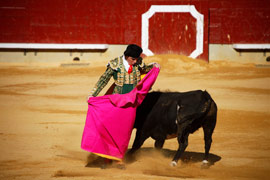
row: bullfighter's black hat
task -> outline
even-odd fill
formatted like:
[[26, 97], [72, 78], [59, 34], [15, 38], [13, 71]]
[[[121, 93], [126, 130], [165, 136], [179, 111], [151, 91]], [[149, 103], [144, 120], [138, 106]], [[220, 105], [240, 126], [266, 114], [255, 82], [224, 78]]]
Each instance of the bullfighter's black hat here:
[[129, 44], [126, 49], [124, 53], [125, 56], [130, 56], [134, 58], [139, 58], [142, 52], [143, 51], [141, 47], [135, 44]]

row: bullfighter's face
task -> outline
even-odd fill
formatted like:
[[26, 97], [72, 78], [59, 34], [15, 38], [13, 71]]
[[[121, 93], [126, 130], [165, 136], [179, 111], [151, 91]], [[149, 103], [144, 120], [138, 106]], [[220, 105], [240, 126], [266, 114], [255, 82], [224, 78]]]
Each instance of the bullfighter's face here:
[[135, 65], [137, 62], [138, 58], [133, 58], [135, 57], [128, 56], [126, 59], [130, 66], [131, 65]]

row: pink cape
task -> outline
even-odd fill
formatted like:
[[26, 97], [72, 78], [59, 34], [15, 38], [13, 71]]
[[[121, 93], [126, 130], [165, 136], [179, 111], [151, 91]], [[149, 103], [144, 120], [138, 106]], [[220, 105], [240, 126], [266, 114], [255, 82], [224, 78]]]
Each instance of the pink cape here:
[[159, 73], [159, 68], [153, 67], [152, 69], [140, 82], [130, 93], [124, 94], [118, 94], [108, 95], [97, 97], [93, 97], [88, 100], [88, 110], [83, 134], [81, 144], [81, 148], [87, 151], [103, 156], [113, 159], [123, 159], [128, 146], [134, 123], [135, 119], [137, 106], [141, 104], [143, 100], [154, 83]]

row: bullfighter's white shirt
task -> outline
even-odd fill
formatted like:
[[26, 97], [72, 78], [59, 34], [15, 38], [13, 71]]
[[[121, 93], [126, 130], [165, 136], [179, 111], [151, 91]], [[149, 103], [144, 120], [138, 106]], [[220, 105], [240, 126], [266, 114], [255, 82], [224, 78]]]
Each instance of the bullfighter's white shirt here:
[[124, 66], [126, 70], [127, 72], [129, 68], [129, 64], [125, 58], [124, 54], [122, 57], [122, 58]]

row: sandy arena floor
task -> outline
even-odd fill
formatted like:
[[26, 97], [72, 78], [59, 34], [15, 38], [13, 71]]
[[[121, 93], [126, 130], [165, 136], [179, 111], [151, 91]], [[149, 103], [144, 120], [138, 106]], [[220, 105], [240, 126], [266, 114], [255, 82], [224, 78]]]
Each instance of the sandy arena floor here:
[[[198, 89], [207, 90], [216, 102], [219, 109], [216, 129], [214, 133], [210, 159], [214, 164], [208, 169], [200, 169], [201, 161], [203, 157], [204, 147], [203, 134], [202, 129], [189, 136], [189, 145], [184, 155], [185, 163], [179, 163], [177, 167], [170, 167], [169, 165], [178, 146], [177, 139], [166, 140], [163, 151], [158, 152], [153, 149], [154, 140], [148, 139], [133, 161], [128, 162], [125, 170], [114, 168], [102, 169], [94, 163], [98, 159], [93, 155], [79, 148], [87, 110], [86, 98], [94, 84], [105, 70], [105, 66], [92, 66], [76, 67], [72, 66], [58, 67], [9, 65], [1, 64], [0, 71], [0, 179], [21, 179], [25, 180], [34, 179], [85, 179], [89, 180], [114, 179], [140, 179], [144, 180], [165, 179], [269, 179], [270, 163], [270, 70], [269, 65], [257, 66], [253, 64], [244, 64], [221, 61], [207, 63], [188, 59], [187, 57], [172, 55], [161, 55], [145, 59], [149, 62], [155, 61], [160, 63], [162, 67], [161, 72], [152, 90], [188, 91]], [[130, 146], [134, 138], [134, 129], [130, 144]], [[92, 168], [85, 166], [91, 164]]]

